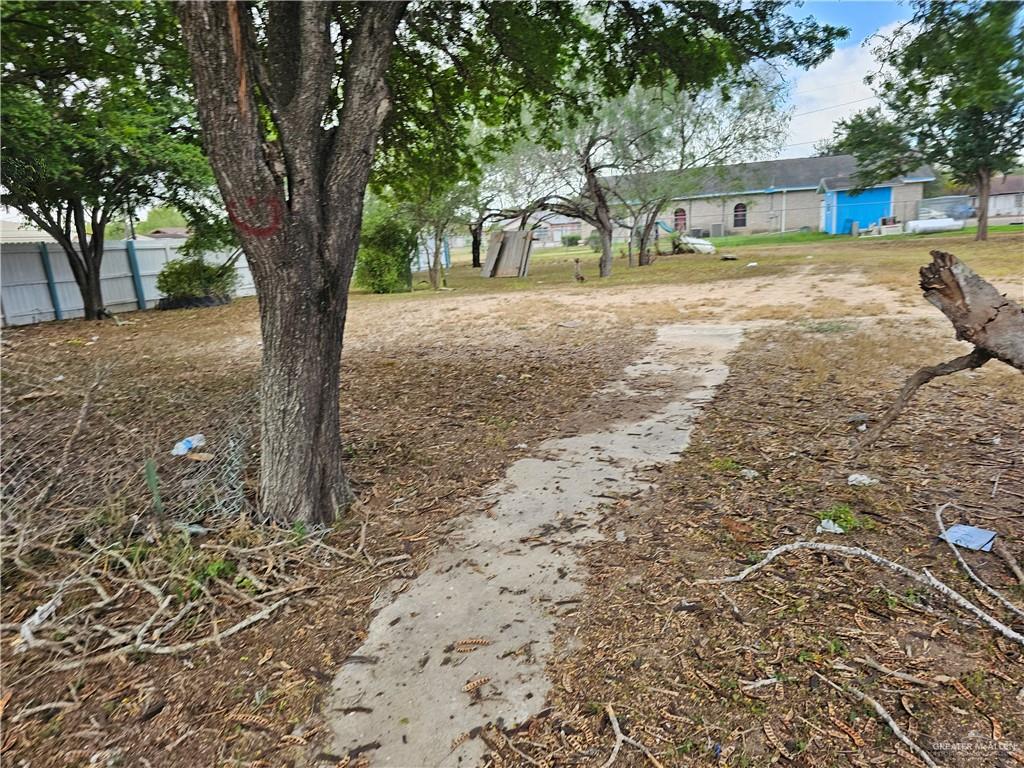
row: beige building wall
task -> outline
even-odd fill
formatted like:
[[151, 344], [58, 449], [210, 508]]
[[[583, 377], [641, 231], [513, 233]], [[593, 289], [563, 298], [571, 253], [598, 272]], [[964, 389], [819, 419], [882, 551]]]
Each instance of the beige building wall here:
[[924, 183], [911, 183], [893, 186], [892, 190], [893, 214], [901, 223], [917, 219], [919, 203], [923, 198]]
[[[798, 229], [805, 226], [817, 230], [820, 224], [820, 209], [822, 197], [814, 189], [716, 198], [699, 198], [675, 201], [668, 206], [660, 219], [669, 226], [674, 226], [676, 209], [683, 208], [686, 212], [686, 229], [700, 228], [711, 232], [712, 224], [722, 224], [725, 234], [750, 234], [762, 232], [775, 232]], [[746, 223], [742, 226], [736, 226], [735, 207], [738, 203], [746, 205]]]
[[[820, 231], [823, 196], [813, 189], [715, 198], [697, 198], [671, 201], [658, 219], [666, 225], [675, 228], [675, 209], [683, 208], [686, 212], [686, 231], [696, 228], [711, 231], [713, 224], [721, 223], [725, 234], [749, 234], [798, 230], [807, 226], [813, 231]], [[896, 184], [892, 187], [893, 213], [902, 223], [916, 218], [919, 202], [923, 197], [923, 183]], [[741, 227], [735, 226], [734, 207], [741, 203], [747, 206], [746, 225]], [[628, 229], [616, 228], [613, 236], [616, 241], [625, 241], [629, 235]], [[584, 242], [594, 227], [581, 221], [580, 233]]]

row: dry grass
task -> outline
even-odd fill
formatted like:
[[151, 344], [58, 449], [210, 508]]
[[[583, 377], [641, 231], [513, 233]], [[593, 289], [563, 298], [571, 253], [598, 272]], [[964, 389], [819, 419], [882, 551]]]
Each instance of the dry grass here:
[[[513, 446], [547, 437], [592, 391], [624, 367], [649, 332], [627, 328], [606, 330], [599, 343], [550, 320], [526, 333], [509, 331], [521, 319], [500, 314], [426, 325], [375, 302], [357, 303], [344, 363], [343, 411], [349, 470], [362, 504], [357, 514], [328, 532], [266, 528], [198, 506], [191, 472], [221, 462], [230, 426], [256, 418], [250, 392], [259, 360], [252, 300], [213, 310], [132, 314], [125, 324], [72, 322], [9, 330], [4, 336], [4, 476], [30, 479], [12, 500], [13, 485], [5, 488], [5, 554], [18, 545], [16, 530], [30, 530], [21, 566], [5, 556], [3, 613], [4, 763], [67, 768], [127, 759], [157, 766], [248, 766], [258, 759], [275, 766], [306, 764], [318, 741], [318, 699], [337, 665], [363, 641], [374, 593], [391, 580], [413, 578], [428, 562], [444, 524], [523, 452]], [[142, 624], [157, 604], [137, 583], [144, 577], [172, 599], [160, 626], [190, 600], [197, 605], [160, 642], [193, 642], [254, 613], [268, 591], [284, 587], [290, 602], [251, 629], [177, 656], [157, 657], [129, 652], [86, 668], [60, 671], [58, 645], [68, 643], [79, 660], [105, 652], [97, 622], [116, 631]], [[56, 618], [35, 632], [55, 644], [16, 654], [18, 625], [56, 593], [63, 579], [86, 563], [111, 596], [127, 585], [102, 616], [85, 623], [68, 621], [95, 593], [69, 590]], [[28, 520], [15, 507], [47, 480], [76, 419], [83, 391], [97, 365], [113, 364], [79, 440], [72, 445], [71, 472], [50, 503]], [[167, 455], [175, 440], [198, 431], [206, 432], [214, 462], [192, 463]], [[154, 457], [167, 510], [163, 520], [153, 514], [142, 466]], [[256, 482], [252, 455], [241, 474], [249, 509]], [[209, 532], [190, 538], [174, 526], [177, 522], [201, 523]], [[345, 556], [311, 545], [313, 533]], [[22, 399], [41, 385], [55, 394]], [[365, 561], [356, 553], [365, 524]], [[97, 557], [90, 539], [106, 549]]]
[[[840, 237], [781, 245], [758, 243], [752, 245], [732, 244], [723, 251], [738, 255], [738, 261], [720, 261], [719, 257], [692, 254], [660, 257], [650, 267], [630, 269], [622, 255], [615, 259], [612, 278], [602, 280], [597, 277], [597, 254], [587, 248], [539, 250], [537, 258], [531, 261], [530, 275], [523, 279], [486, 279], [464, 262], [455, 264], [449, 275], [449, 286], [460, 293], [503, 293], [539, 289], [566, 288], [574, 285], [574, 258], [580, 258], [587, 279], [586, 288], [612, 289], [627, 286], [687, 283], [700, 284], [712, 281], [750, 278], [745, 264], [757, 261], [759, 275], [768, 277], [785, 275], [806, 266], [810, 258], [815, 267], [838, 274], [862, 271], [871, 282], [895, 289], [908, 296], [917, 294], [917, 269], [928, 260], [928, 252], [933, 249], [949, 250], [969, 263], [974, 270], [995, 280], [1016, 280], [1020, 297], [1024, 298], [1024, 229], [993, 233], [987, 242], [977, 244], [970, 234], [949, 234], [870, 239]], [[416, 296], [428, 295], [422, 282]]]
[[749, 308], [738, 315], [738, 320], [789, 320], [879, 316], [885, 314], [888, 308], [879, 302], [871, 302], [860, 304], [854, 304], [838, 299], [828, 297], [815, 300], [809, 308], [803, 305], [792, 306], [782, 305], [775, 305]]
[[[775, 545], [809, 537], [866, 548], [912, 567], [925, 568], [1011, 623], [1012, 618], [973, 588], [936, 534], [934, 508], [953, 500], [945, 520], [992, 527], [1018, 552], [1024, 529], [1024, 379], [1006, 366], [987, 366], [975, 375], [948, 379], [925, 388], [902, 419], [872, 452], [856, 460], [848, 449], [858, 434], [846, 418], [858, 411], [878, 415], [909, 370], [955, 348], [940, 329], [923, 326], [905, 334], [899, 325], [857, 322], [754, 332], [731, 363], [731, 373], [702, 422], [684, 461], [652, 475], [661, 486], [646, 497], [615, 502], [605, 516], [605, 541], [590, 548], [588, 594], [560, 627], [561, 656], [548, 666], [554, 687], [545, 713], [518, 730], [517, 748], [561, 764], [600, 764], [615, 742], [603, 707], [612, 704], [625, 733], [647, 746], [665, 766], [767, 766], [778, 761], [803, 766], [915, 764], [874, 712], [823, 685], [815, 673], [855, 687], [880, 700], [902, 729], [944, 766], [970, 768], [1019, 762], [1024, 731], [1017, 696], [1024, 679], [1022, 650], [900, 578], [858, 561], [811, 555], [790, 556], [753, 579], [727, 586], [694, 586], [692, 580], [735, 573]], [[964, 552], [979, 575], [1021, 604], [1024, 593], [1000, 560], [989, 554]], [[814, 535], [814, 529], [823, 514], [848, 520], [852, 527], [843, 537]], [[928, 688], [878, 673], [863, 658], [926, 681]], [[846, 484], [850, 472], [865, 472], [881, 482], [863, 489]], [[649, 765], [639, 750], [623, 750], [616, 766]], [[755, 481], [742, 478], [741, 467], [761, 473]]]
[[[386, 568], [296, 558], [285, 576], [310, 587], [260, 627], [182, 658], [125, 658], [81, 673], [51, 672], [48, 654], [4, 654], [4, 762], [83, 767], [107, 749], [160, 766], [305, 765], [317, 748], [320, 697], [335, 668], [364, 638], [374, 592], [389, 579], [412, 579], [429, 561], [445, 521], [460, 513], [520, 455], [517, 444], [534, 444], [577, 416], [587, 396], [632, 360], [655, 324], [674, 321], [749, 318], [802, 322], [752, 336], [683, 463], [651, 475], [662, 486], [652, 497], [611, 508], [604, 532], [628, 531], [627, 544], [602, 544], [591, 552], [588, 600], [563, 624], [563, 657], [550, 671], [557, 684], [548, 718], [530, 723], [531, 740], [558, 755], [579, 740], [593, 761], [603, 760], [610, 742], [599, 712], [610, 700], [625, 730], [677, 765], [708, 764], [719, 744], [732, 765], [767, 763], [774, 756], [759, 727], [768, 718], [801, 764], [842, 765], [852, 751], [824, 720], [828, 695], [810, 687], [808, 672], [858, 653], [871, 653], [917, 675], [938, 668], [961, 677], [998, 717], [1008, 738], [1023, 739], [1013, 697], [1024, 680], [1019, 658], [986, 634], [905, 597], [900, 584], [842, 564], [793, 560], [790, 571], [730, 592], [746, 621], [734, 621], [728, 601], [717, 592], [690, 590], [682, 579], [729, 571], [791, 530], [806, 532], [822, 509], [843, 503], [876, 526], [858, 533], [858, 542], [932, 566], [960, 586], [925, 517], [933, 503], [952, 494], [968, 509], [964, 520], [1002, 526], [992, 504], [1020, 504], [1023, 394], [1019, 375], [990, 366], [927, 387], [892, 434], [858, 468], [885, 478], [880, 489], [847, 488], [849, 412], [879, 412], [910, 368], [949, 357], [957, 347], [941, 317], [899, 325], [862, 316], [894, 307], [864, 296], [865, 280], [896, 288], [916, 307], [916, 270], [933, 246], [959, 253], [981, 274], [1012, 282], [1022, 275], [1020, 235], [999, 235], [983, 246], [958, 237], [746, 247], [737, 263], [696, 256], [665, 257], [649, 268], [628, 270], [620, 260], [612, 280], [591, 279], [577, 287], [569, 259], [539, 259], [529, 280], [483, 280], [459, 266], [452, 274], [453, 292], [381, 297], [354, 294], [346, 342], [343, 401], [350, 470], [367, 516], [365, 548], [376, 559], [409, 556]], [[74, 426], [83, 389], [99, 364], [116, 366], [72, 455], [74, 474], [42, 515], [65, 531], [48, 544], [81, 556], [81, 530], [116, 541], [149, 506], [141, 462], [155, 455], [163, 473], [169, 447], [183, 435], [204, 430], [216, 440], [227, 424], [254, 417], [250, 394], [260, 357], [256, 301], [244, 300], [223, 308], [123, 315], [122, 324], [70, 322], [7, 330], [4, 335], [4, 471], [34, 463], [44, 478]], [[11, 649], [12, 629], [50, 596], [67, 560], [44, 556], [16, 576], [4, 562], [3, 643]], [[970, 701], [904, 692], [916, 719], [905, 717], [887, 682], [869, 676], [858, 681], [923, 738], [965, 720], [982, 729]], [[831, 698], [839, 714], [867, 739], [862, 760], [897, 763], [889, 734], [861, 710]], [[252, 611], [244, 595], [210, 580], [210, 619], [225, 626]], [[225, 525], [205, 543], [259, 546], [290, 534]], [[763, 700], [738, 692], [738, 681], [773, 674], [785, 680]], [[362, 520], [348, 520], [328, 534], [332, 547], [355, 552]], [[850, 295], [809, 292], [797, 307], [783, 297], [808, 276]], [[763, 481], [743, 483], [731, 467], [746, 465], [762, 471]], [[152, 557], [176, 563], [182, 551], [155, 547]], [[978, 566], [1000, 585], [1005, 575], [984, 558]], [[125, 605], [117, 620], [136, 621], [141, 602]], [[1019, 517], [1007, 517], [1006, 537], [1021, 535]], [[39, 384], [57, 394], [19, 400]], [[1002, 473], [996, 503], [989, 496], [994, 471]], [[54, 701], [66, 706], [19, 714]], [[672, 611], [685, 598], [701, 607]], [[244, 472], [250, 500], [255, 473]], [[185, 560], [192, 571], [211, 563]]]

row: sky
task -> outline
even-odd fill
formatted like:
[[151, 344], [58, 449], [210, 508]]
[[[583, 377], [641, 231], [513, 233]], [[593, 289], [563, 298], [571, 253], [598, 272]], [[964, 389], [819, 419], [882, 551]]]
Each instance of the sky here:
[[833, 55], [819, 66], [809, 71], [794, 71], [791, 76], [792, 85], [790, 101], [794, 112], [789, 134], [780, 157], [809, 157], [814, 154], [814, 143], [832, 136], [834, 122], [876, 104], [871, 88], [862, 81], [875, 67], [870, 45], [864, 47], [863, 42], [881, 30], [884, 34], [912, 15], [908, 5], [886, 0], [822, 0], [806, 3], [801, 7], [789, 9], [789, 14], [799, 19], [812, 18], [820, 22], [850, 28], [849, 37], [838, 44]]

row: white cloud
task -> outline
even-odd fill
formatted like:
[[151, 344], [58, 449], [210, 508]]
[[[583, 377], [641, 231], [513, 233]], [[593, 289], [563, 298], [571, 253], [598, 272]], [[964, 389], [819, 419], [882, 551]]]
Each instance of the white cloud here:
[[[864, 77], [878, 68], [873, 53], [874, 41], [865, 45], [860, 42], [836, 49], [831, 57], [814, 69], [799, 73], [794, 79], [790, 99], [794, 115], [781, 157], [804, 157], [814, 154], [814, 142], [832, 137], [835, 122], [877, 104], [871, 87], [864, 83]], [[902, 22], [895, 22], [878, 30], [879, 34], [890, 35]]]

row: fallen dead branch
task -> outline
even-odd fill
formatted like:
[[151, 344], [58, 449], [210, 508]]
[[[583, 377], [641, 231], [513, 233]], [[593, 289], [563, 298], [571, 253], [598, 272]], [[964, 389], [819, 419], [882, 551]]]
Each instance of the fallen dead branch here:
[[220, 641], [270, 617], [279, 608], [291, 599], [286, 597], [243, 619], [222, 632], [215, 632], [199, 640], [180, 643], [172, 645], [159, 645], [151, 643], [138, 644], [133, 643], [100, 655], [61, 663], [56, 666], [54, 670], [68, 670], [111, 660], [126, 653], [134, 653], [158, 655], [174, 655], [182, 653]]
[[1024, 372], [1024, 310], [1012, 300], [1002, 295], [990, 284], [950, 253], [931, 251], [932, 262], [920, 269], [920, 284], [926, 299], [946, 315], [956, 329], [956, 338], [974, 344], [972, 352], [944, 363], [920, 369], [906, 381], [895, 401], [872, 429], [865, 434], [855, 449], [859, 452], [870, 446], [889, 428], [918, 389], [935, 378], [980, 367], [992, 359], [997, 359]]
[[938, 684], [935, 682], [923, 679], [919, 677], [891, 669], [879, 663], [870, 657], [855, 657], [853, 661], [873, 669], [887, 676], [893, 677], [920, 686], [930, 688], [935, 688]]
[[858, 451], [866, 448], [873, 444], [895, 421], [906, 405], [920, 387], [936, 378], [965, 370], [975, 369], [987, 363], [993, 357], [983, 350], [975, 349], [970, 353], [940, 364], [919, 369], [904, 384], [895, 401], [872, 428], [865, 434], [858, 447]]
[[857, 701], [870, 705], [878, 715], [888, 726], [895, 736], [901, 741], [930, 768], [939, 768], [930, 755], [906, 735], [886, 709], [875, 699], [851, 685], [842, 687], [818, 672], [814, 672], [815, 675], [837, 691], [852, 698]]
[[649, 749], [639, 742], [623, 734], [611, 704], [605, 704], [605, 711], [613, 730], [616, 740], [613, 750], [609, 758], [602, 766], [602, 768], [609, 768], [614, 764], [623, 743], [628, 744], [640, 750], [656, 768], [663, 768], [662, 764], [656, 758]]
[[755, 564], [732, 576], [715, 579], [701, 579], [693, 581], [695, 585], [710, 584], [737, 583], [760, 571], [777, 558], [785, 554], [802, 550], [817, 551], [864, 559], [876, 565], [887, 568], [938, 593], [977, 618], [1004, 637], [1024, 646], [1024, 636], [1004, 624], [991, 616], [935, 577], [926, 569], [918, 572], [862, 548], [807, 541], [800, 541], [777, 547], [765, 553], [762, 559]]
[[993, 546], [993, 551], [1003, 560], [1014, 575], [1021, 586], [1024, 586], [1024, 571], [1015, 557], [1005, 544], [1001, 541], [997, 540]]

